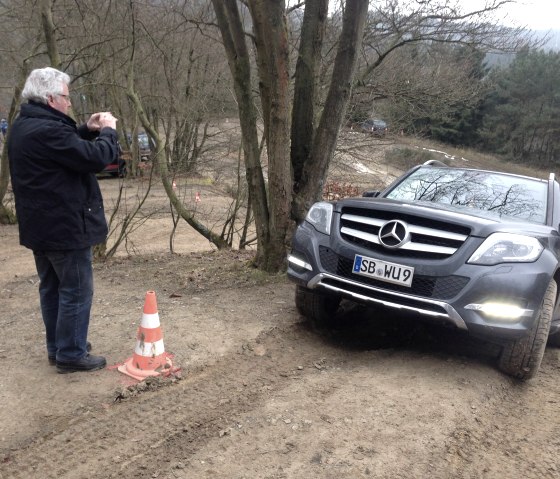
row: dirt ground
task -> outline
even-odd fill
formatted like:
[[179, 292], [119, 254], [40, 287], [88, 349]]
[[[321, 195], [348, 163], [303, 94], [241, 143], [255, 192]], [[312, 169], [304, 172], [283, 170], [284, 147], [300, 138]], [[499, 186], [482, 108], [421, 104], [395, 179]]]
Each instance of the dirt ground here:
[[[391, 313], [355, 308], [342, 315], [344, 327], [335, 331], [316, 330], [298, 315], [293, 302], [294, 288], [283, 275], [267, 276], [250, 267], [251, 252], [216, 252], [183, 223], [176, 231], [173, 254], [169, 254], [169, 237], [172, 227], [163, 193], [155, 189], [160, 202], [115, 259], [95, 265], [95, 294], [89, 338], [96, 354], [106, 355], [109, 368], [96, 372], [59, 375], [47, 361], [32, 254], [18, 244], [17, 226], [0, 226], [0, 282], [2, 339], [0, 343], [0, 479], [91, 478], [230, 478], [234, 479], [339, 478], [560, 478], [560, 350], [548, 348], [538, 377], [522, 385], [503, 375], [495, 366], [496, 348], [455, 332]], [[165, 348], [181, 371], [176, 377], [139, 383], [115, 369], [134, 351], [145, 291], [156, 291]], [[202, 196], [198, 208], [214, 211], [227, 201], [203, 184], [184, 188], [184, 197]], [[107, 178], [100, 182], [108, 205], [113, 201], [120, 180]], [[138, 191], [137, 183], [127, 183], [128, 192]]]

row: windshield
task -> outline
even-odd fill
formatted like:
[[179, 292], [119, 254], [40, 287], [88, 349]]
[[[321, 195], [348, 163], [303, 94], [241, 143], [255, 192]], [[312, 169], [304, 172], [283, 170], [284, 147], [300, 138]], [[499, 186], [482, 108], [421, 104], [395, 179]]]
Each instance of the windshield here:
[[148, 135], [144, 133], [142, 133], [138, 135], [138, 140], [139, 148], [142, 149], [148, 149], [150, 148]]
[[385, 196], [391, 199], [418, 202], [436, 203], [460, 210], [469, 209], [472, 213], [491, 218], [504, 218], [521, 220], [544, 224], [546, 219], [547, 183], [534, 179], [485, 171], [430, 167], [419, 168], [397, 185]]

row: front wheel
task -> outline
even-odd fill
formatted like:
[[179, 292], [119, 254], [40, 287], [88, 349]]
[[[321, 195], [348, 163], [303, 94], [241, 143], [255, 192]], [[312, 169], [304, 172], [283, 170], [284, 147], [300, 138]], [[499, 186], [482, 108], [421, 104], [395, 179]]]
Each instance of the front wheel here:
[[323, 294], [307, 288], [297, 285], [295, 295], [295, 302], [297, 310], [300, 314], [308, 319], [314, 324], [319, 327], [333, 327], [336, 323], [336, 317], [341, 301], [341, 297], [333, 294]]
[[548, 340], [548, 344], [551, 346], [558, 348], [560, 348], [560, 332], [557, 332], [554, 334], [549, 335]]
[[504, 347], [499, 359], [499, 368], [505, 373], [522, 380], [530, 379], [536, 375], [540, 366], [546, 346], [556, 299], [557, 285], [555, 281], [551, 280], [545, 293], [537, 319], [527, 336], [520, 339], [509, 341]]
[[560, 348], [560, 301], [558, 301], [555, 307], [553, 314], [550, 331], [548, 338], [548, 345], [555, 347]]

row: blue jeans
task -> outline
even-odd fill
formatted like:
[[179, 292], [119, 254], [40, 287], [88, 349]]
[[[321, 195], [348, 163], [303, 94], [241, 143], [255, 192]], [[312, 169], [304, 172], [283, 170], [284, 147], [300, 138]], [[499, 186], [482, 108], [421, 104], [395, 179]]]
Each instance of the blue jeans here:
[[39, 291], [42, 316], [45, 325], [48, 356], [62, 362], [71, 362], [79, 360], [87, 354], [86, 345], [93, 294], [93, 282], [92, 251], [90, 247], [85, 249], [58, 251], [33, 251], [40, 282]]

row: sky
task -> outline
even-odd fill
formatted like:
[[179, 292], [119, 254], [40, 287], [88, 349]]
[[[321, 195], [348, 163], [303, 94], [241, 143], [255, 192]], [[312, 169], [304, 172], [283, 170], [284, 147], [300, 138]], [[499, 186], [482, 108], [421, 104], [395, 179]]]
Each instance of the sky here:
[[[518, 26], [525, 26], [530, 29], [539, 30], [560, 29], [560, 0], [518, 0], [517, 4], [512, 4], [504, 8], [499, 16], [503, 16], [504, 20], [504, 24], [509, 24], [514, 23]], [[484, 0], [462, 0], [461, 5], [464, 10], [473, 9], [477, 8], [484, 4]]]
[[[560, 0], [512, 0], [516, 3], [511, 3], [504, 7], [496, 14], [496, 18], [502, 21], [503, 24], [508, 26], [525, 27], [534, 30], [560, 30]], [[487, 2], [491, 2], [491, 0], [440, 0], [442, 3], [446, 1], [450, 4], [458, 5], [465, 12], [482, 9]], [[330, 0], [331, 5], [339, 4], [339, 0]], [[298, 0], [288, 0], [292, 3]]]

